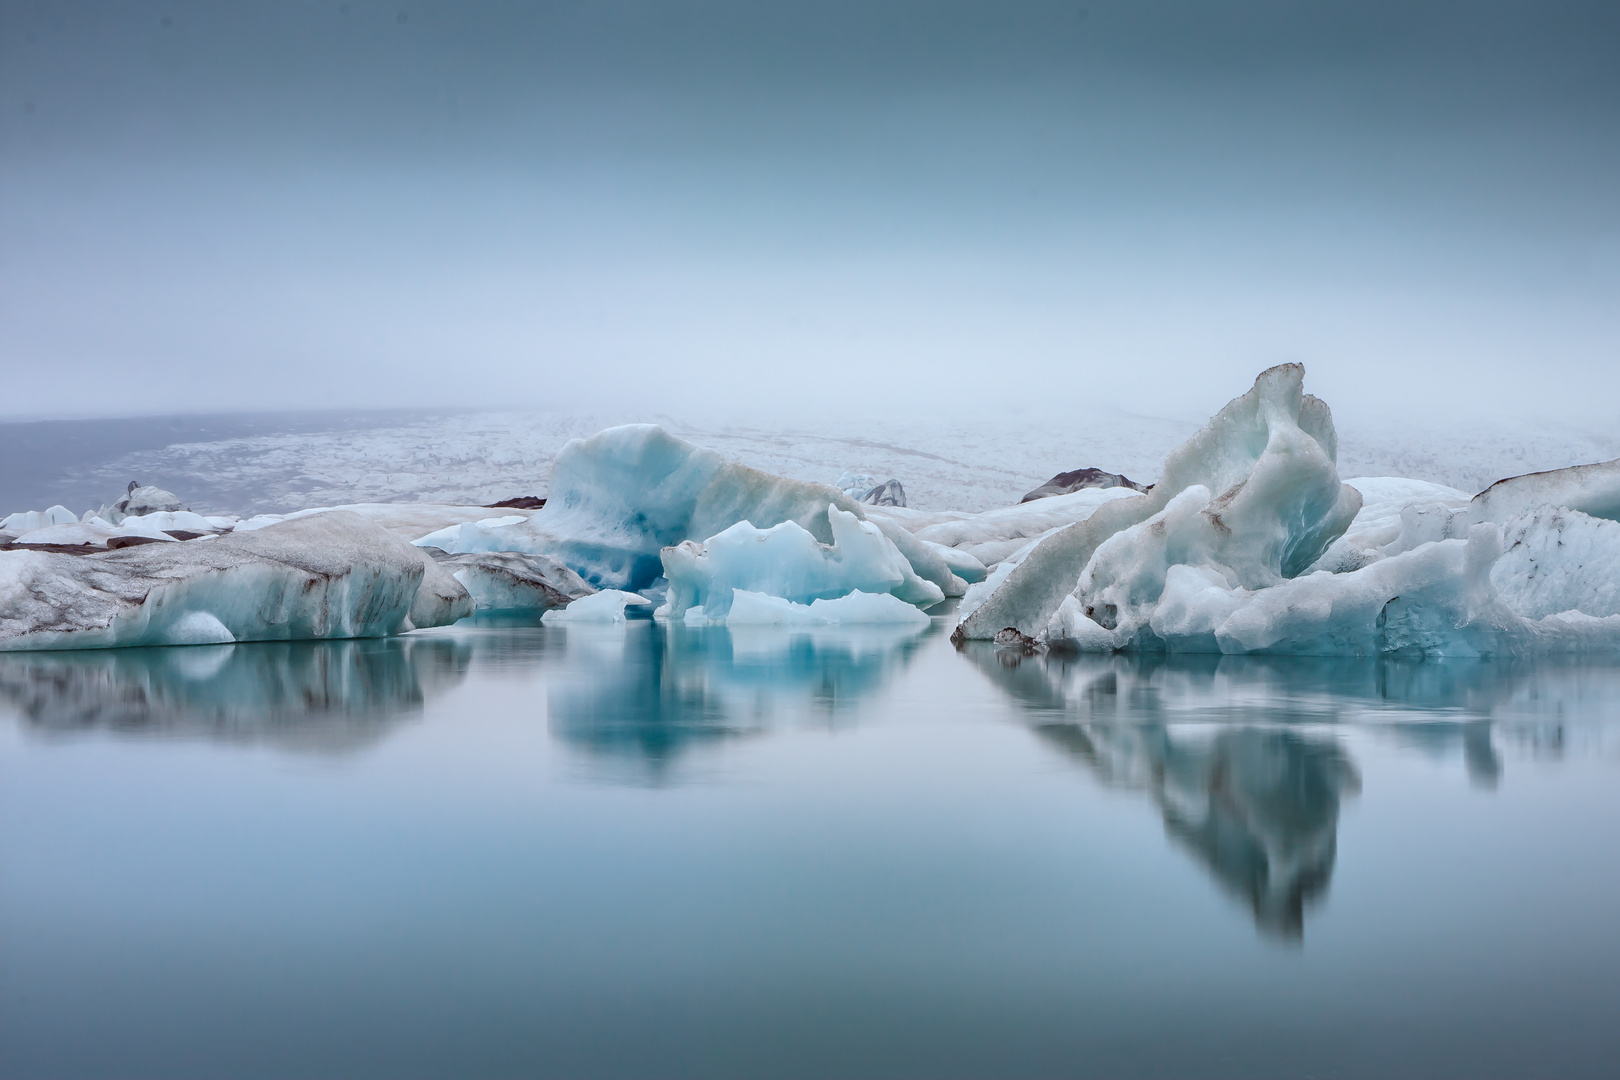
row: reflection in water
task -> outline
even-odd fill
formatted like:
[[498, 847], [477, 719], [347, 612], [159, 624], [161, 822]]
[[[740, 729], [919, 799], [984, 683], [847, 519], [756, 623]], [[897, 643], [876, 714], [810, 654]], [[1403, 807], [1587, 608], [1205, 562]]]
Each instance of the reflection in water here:
[[1200, 859], [1219, 883], [1251, 905], [1258, 926], [1288, 938], [1302, 934], [1305, 907], [1326, 893], [1336, 855], [1336, 829], [1341, 794], [1359, 791], [1359, 779], [1347, 755], [1334, 741], [1254, 728], [1223, 727], [1201, 737], [1156, 724], [1068, 723], [1038, 722], [1034, 730], [1056, 746], [1088, 764], [1108, 784], [1146, 789], [1158, 804], [1169, 832]]
[[613, 627], [568, 626], [566, 642], [579, 676], [552, 689], [549, 704], [551, 731], [557, 738], [606, 762], [629, 766], [628, 780], [658, 783], [667, 780], [671, 766], [684, 750], [796, 723], [833, 727], [846, 721], [851, 705], [876, 691], [907, 664], [926, 640], [940, 633], [942, 621], [919, 634], [912, 628], [878, 627], [812, 629], [695, 627], [639, 620]]
[[420, 712], [426, 692], [460, 682], [467, 670], [470, 653], [467, 644], [445, 637], [398, 638], [0, 654], [0, 693], [36, 731], [57, 735], [103, 730], [137, 736], [200, 737], [243, 743], [263, 743], [290, 750], [339, 753], [370, 745], [387, 735], [405, 716]]
[[1304, 909], [1326, 889], [1332, 872], [1340, 798], [1359, 789], [1356, 770], [1337, 740], [1317, 725], [1346, 723], [1375, 724], [1404, 744], [1438, 756], [1459, 755], [1475, 784], [1494, 788], [1503, 773], [1493, 731], [1545, 755], [1562, 754], [1572, 730], [1596, 732], [1620, 710], [1620, 669], [1577, 662], [1431, 661], [1149, 655], [1123, 656], [1027, 655], [1019, 650], [972, 644], [960, 651], [1019, 703], [1042, 738], [1087, 764], [1105, 782], [1147, 790], [1158, 804], [1170, 834], [1196, 854], [1221, 884], [1251, 902], [1259, 926], [1291, 937], [1302, 933]]

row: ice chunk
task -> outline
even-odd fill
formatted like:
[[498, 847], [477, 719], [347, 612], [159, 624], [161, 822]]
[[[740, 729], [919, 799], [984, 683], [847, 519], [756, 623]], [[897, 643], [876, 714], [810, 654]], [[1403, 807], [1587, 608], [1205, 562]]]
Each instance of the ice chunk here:
[[[491, 516], [490, 507], [428, 503], [360, 503], [307, 509], [288, 514], [271, 514], [259, 515], [242, 522], [237, 528], [249, 531], [282, 521], [339, 510], [355, 513], [405, 540], [413, 541], [427, 534], [472, 522], [502, 520], [509, 524], [527, 520], [533, 511], [506, 509], [503, 514]], [[424, 546], [443, 546], [435, 543]]]
[[[1511, 533], [1520, 548], [1506, 565], [1499, 528], [1487, 522], [1471, 527], [1467, 538], [1430, 542], [1343, 574], [1320, 571], [1254, 590], [1235, 585], [1215, 565], [1170, 565], [1159, 600], [1125, 613], [1106, 639], [1095, 633], [1078, 597], [1062, 606], [1050, 623], [1047, 641], [1088, 650], [1141, 647], [1146, 639], [1169, 651], [1359, 656], [1401, 653], [1443, 658], [1620, 650], [1620, 602], [1613, 587], [1616, 543], [1608, 524], [1568, 511], [1549, 511], [1513, 522]], [[1197, 521], [1190, 503], [1175, 506], [1165, 520]]]
[[529, 520], [527, 514], [493, 517], [451, 525], [411, 540], [416, 546], [436, 548], [449, 552], [473, 552], [497, 550], [484, 546], [492, 536], [501, 535], [494, 531]]
[[125, 496], [110, 505], [103, 506], [91, 515], [105, 520], [114, 525], [120, 524], [127, 516], [142, 516], [157, 512], [167, 512], [182, 511], [184, 507], [177, 496], [164, 489], [132, 481]]
[[1327, 549], [1312, 568], [1341, 572], [1358, 569], [1375, 561], [1436, 540], [1466, 538], [1468, 529], [1468, 495], [1456, 489], [1413, 479], [1389, 477], [1369, 477], [1344, 481], [1362, 494], [1362, 507], [1344, 534]]
[[[985, 569], [969, 555], [956, 553], [952, 549], [919, 540], [909, 531], [891, 519], [873, 516], [868, 518], [895, 546], [918, 577], [937, 586], [944, 597], [960, 597], [965, 593], [970, 580], [978, 580], [984, 576]], [[957, 575], [955, 566], [961, 566], [970, 576], [977, 572], [977, 577]]]
[[1135, 497], [1137, 493], [1127, 488], [1089, 488], [1070, 493], [972, 515], [958, 515], [949, 520], [920, 526], [913, 529], [919, 539], [970, 552], [988, 566], [1000, 558], [986, 559], [977, 552], [980, 545], [1011, 544], [1001, 558], [1022, 547], [1028, 540], [1057, 528], [1085, 520], [1101, 505], [1118, 499]]
[[0, 530], [17, 534], [23, 534], [53, 526], [73, 523], [79, 519], [63, 505], [54, 505], [43, 511], [27, 511], [12, 513], [0, 521]]
[[354, 514], [332, 513], [291, 521], [254, 532], [229, 534], [207, 542], [152, 544], [83, 556], [19, 550], [0, 553], [0, 651], [191, 643], [199, 639], [226, 640], [205, 620], [189, 617], [205, 612], [238, 641], [382, 636], [411, 628], [411, 613], [425, 572], [422, 553]]
[[477, 552], [444, 557], [437, 564], [453, 575], [470, 594], [478, 610], [541, 611], [562, 607], [596, 592], [576, 574], [560, 563], [545, 556], [510, 552]]
[[1620, 615], [1620, 522], [1594, 517], [1575, 510], [1546, 506], [1508, 520], [1503, 527], [1503, 554], [1491, 569], [1490, 580], [1510, 608], [1518, 615], [1535, 619], [1571, 611], [1598, 617]]
[[570, 623], [616, 623], [626, 621], [625, 609], [629, 606], [647, 606], [652, 602], [638, 594], [620, 590], [606, 589], [571, 602], [567, 606], [546, 611], [541, 620], [547, 623], [565, 622]]
[[1472, 521], [1503, 522], [1512, 517], [1530, 512], [1547, 505], [1565, 507], [1596, 518], [1620, 521], [1620, 459], [1610, 461], [1524, 475], [1500, 480], [1476, 496], [1469, 506]]
[[902, 601], [926, 606], [945, 599], [939, 587], [918, 577], [894, 543], [876, 525], [828, 503], [823, 512], [833, 541], [825, 545], [797, 522], [783, 522], [763, 530], [742, 521], [700, 543], [686, 541], [662, 551], [663, 570], [670, 583], [668, 605], [660, 613], [679, 619], [690, 607], [703, 606], [710, 620], [726, 616], [734, 591], [763, 593], [806, 604], [818, 598], [834, 598], [856, 591], [894, 594]]
[[412, 549], [417, 551], [423, 567], [423, 578], [412, 604], [409, 616], [411, 626], [419, 628], [450, 625], [474, 613], [475, 601], [467, 588], [446, 568], [437, 563], [425, 549]]
[[[1277, 584], [1304, 571], [1344, 532], [1360, 508], [1361, 494], [1339, 481], [1334, 461], [1338, 443], [1326, 404], [1303, 392], [1303, 366], [1289, 363], [1263, 371], [1249, 392], [1227, 404], [1211, 421], [1167, 457], [1160, 479], [1149, 492], [1105, 503], [1084, 520], [1045, 537], [955, 631], [959, 639], [989, 639], [1006, 627], [1032, 637], [1043, 634], [1067, 595], [1075, 593], [1083, 610], [1101, 611], [1127, 594], [1139, 616], [1162, 583], [1164, 567], [1152, 567], [1152, 551], [1172, 562], [1210, 560], [1224, 568], [1234, 584], [1253, 589]], [[1194, 487], [1205, 489], [1194, 501], [1178, 504], [1175, 540], [1154, 535], [1155, 530], [1172, 527], [1170, 519], [1144, 524], [1167, 509], [1173, 499]], [[1139, 525], [1132, 539], [1114, 547], [1107, 564], [1080, 584], [1082, 574], [1108, 538]], [[1125, 549], [1138, 544], [1147, 545], [1137, 556]], [[1146, 575], [1134, 582], [1124, 580], [1131, 573]]]
[[781, 597], [737, 589], [729, 601], [725, 622], [730, 626], [784, 625], [789, 626], [847, 625], [894, 625], [927, 627], [931, 618], [916, 607], [890, 594], [875, 594], [858, 591], [833, 599], [818, 599], [807, 605], [793, 602]]
[[860, 501], [866, 493], [872, 490], [877, 484], [876, 478], [869, 474], [844, 471], [834, 483], [835, 487], [853, 500]]
[[891, 479], [868, 490], [857, 500], [864, 504], [905, 508], [907, 504], [904, 489], [898, 479]]
[[[988, 575], [989, 571], [986, 565], [969, 552], [928, 541], [919, 541], [940, 558], [952, 574], [968, 584], [981, 583]], [[884, 523], [878, 522], [881, 528]], [[890, 535], [886, 529], [885, 535]], [[917, 566], [914, 559], [913, 566]]]
[[857, 504], [830, 486], [780, 478], [740, 465], [675, 437], [653, 424], [615, 427], [565, 445], [553, 462], [547, 505], [525, 522], [489, 529], [478, 536], [453, 540], [449, 551], [502, 550], [547, 554], [563, 562], [594, 586], [618, 589], [647, 587], [662, 573], [660, 550], [689, 539], [711, 537], [739, 521], [764, 529], [790, 520], [826, 544], [833, 541], [825, 513], [829, 503], [860, 516]]
[[1067, 494], [1087, 489], [1125, 488], [1139, 492], [1146, 492], [1149, 487], [1137, 483], [1120, 474], [1111, 473], [1092, 467], [1057, 474], [1044, 484], [1024, 495], [1021, 501], [1026, 503], [1043, 498]]

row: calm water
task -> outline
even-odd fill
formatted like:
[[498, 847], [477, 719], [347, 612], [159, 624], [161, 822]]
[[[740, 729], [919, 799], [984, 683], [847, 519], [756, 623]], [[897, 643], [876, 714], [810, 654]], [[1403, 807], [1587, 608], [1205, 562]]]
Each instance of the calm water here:
[[1044, 658], [979, 647], [957, 652], [939, 619], [928, 634], [729, 632], [634, 623], [611, 629], [484, 623], [396, 640], [0, 657], [0, 1076], [31, 1077], [1608, 1076], [1620, 1056], [1620, 666]]

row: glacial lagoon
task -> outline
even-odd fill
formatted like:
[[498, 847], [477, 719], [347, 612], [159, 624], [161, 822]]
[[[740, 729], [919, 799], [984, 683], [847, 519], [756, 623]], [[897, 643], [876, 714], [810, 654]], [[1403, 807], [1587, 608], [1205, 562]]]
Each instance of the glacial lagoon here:
[[1620, 662], [1061, 655], [951, 641], [948, 605], [927, 629], [690, 627], [651, 621], [561, 626], [490, 616], [400, 638], [0, 655], [0, 1075], [126, 1077], [1605, 1076], [1620, 1053], [1613, 1006], [1620, 1001]]

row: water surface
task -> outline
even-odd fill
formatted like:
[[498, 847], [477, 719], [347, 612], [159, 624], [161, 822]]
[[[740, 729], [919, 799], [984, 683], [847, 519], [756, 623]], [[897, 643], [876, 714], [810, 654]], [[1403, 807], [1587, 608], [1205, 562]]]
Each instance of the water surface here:
[[943, 617], [926, 633], [552, 626], [491, 620], [390, 640], [0, 656], [0, 1075], [11, 1077], [958, 1076], [1607, 1076], [1620, 1047], [1612, 1016], [1619, 998], [1620, 667], [1603, 664], [1044, 657], [948, 643]]

